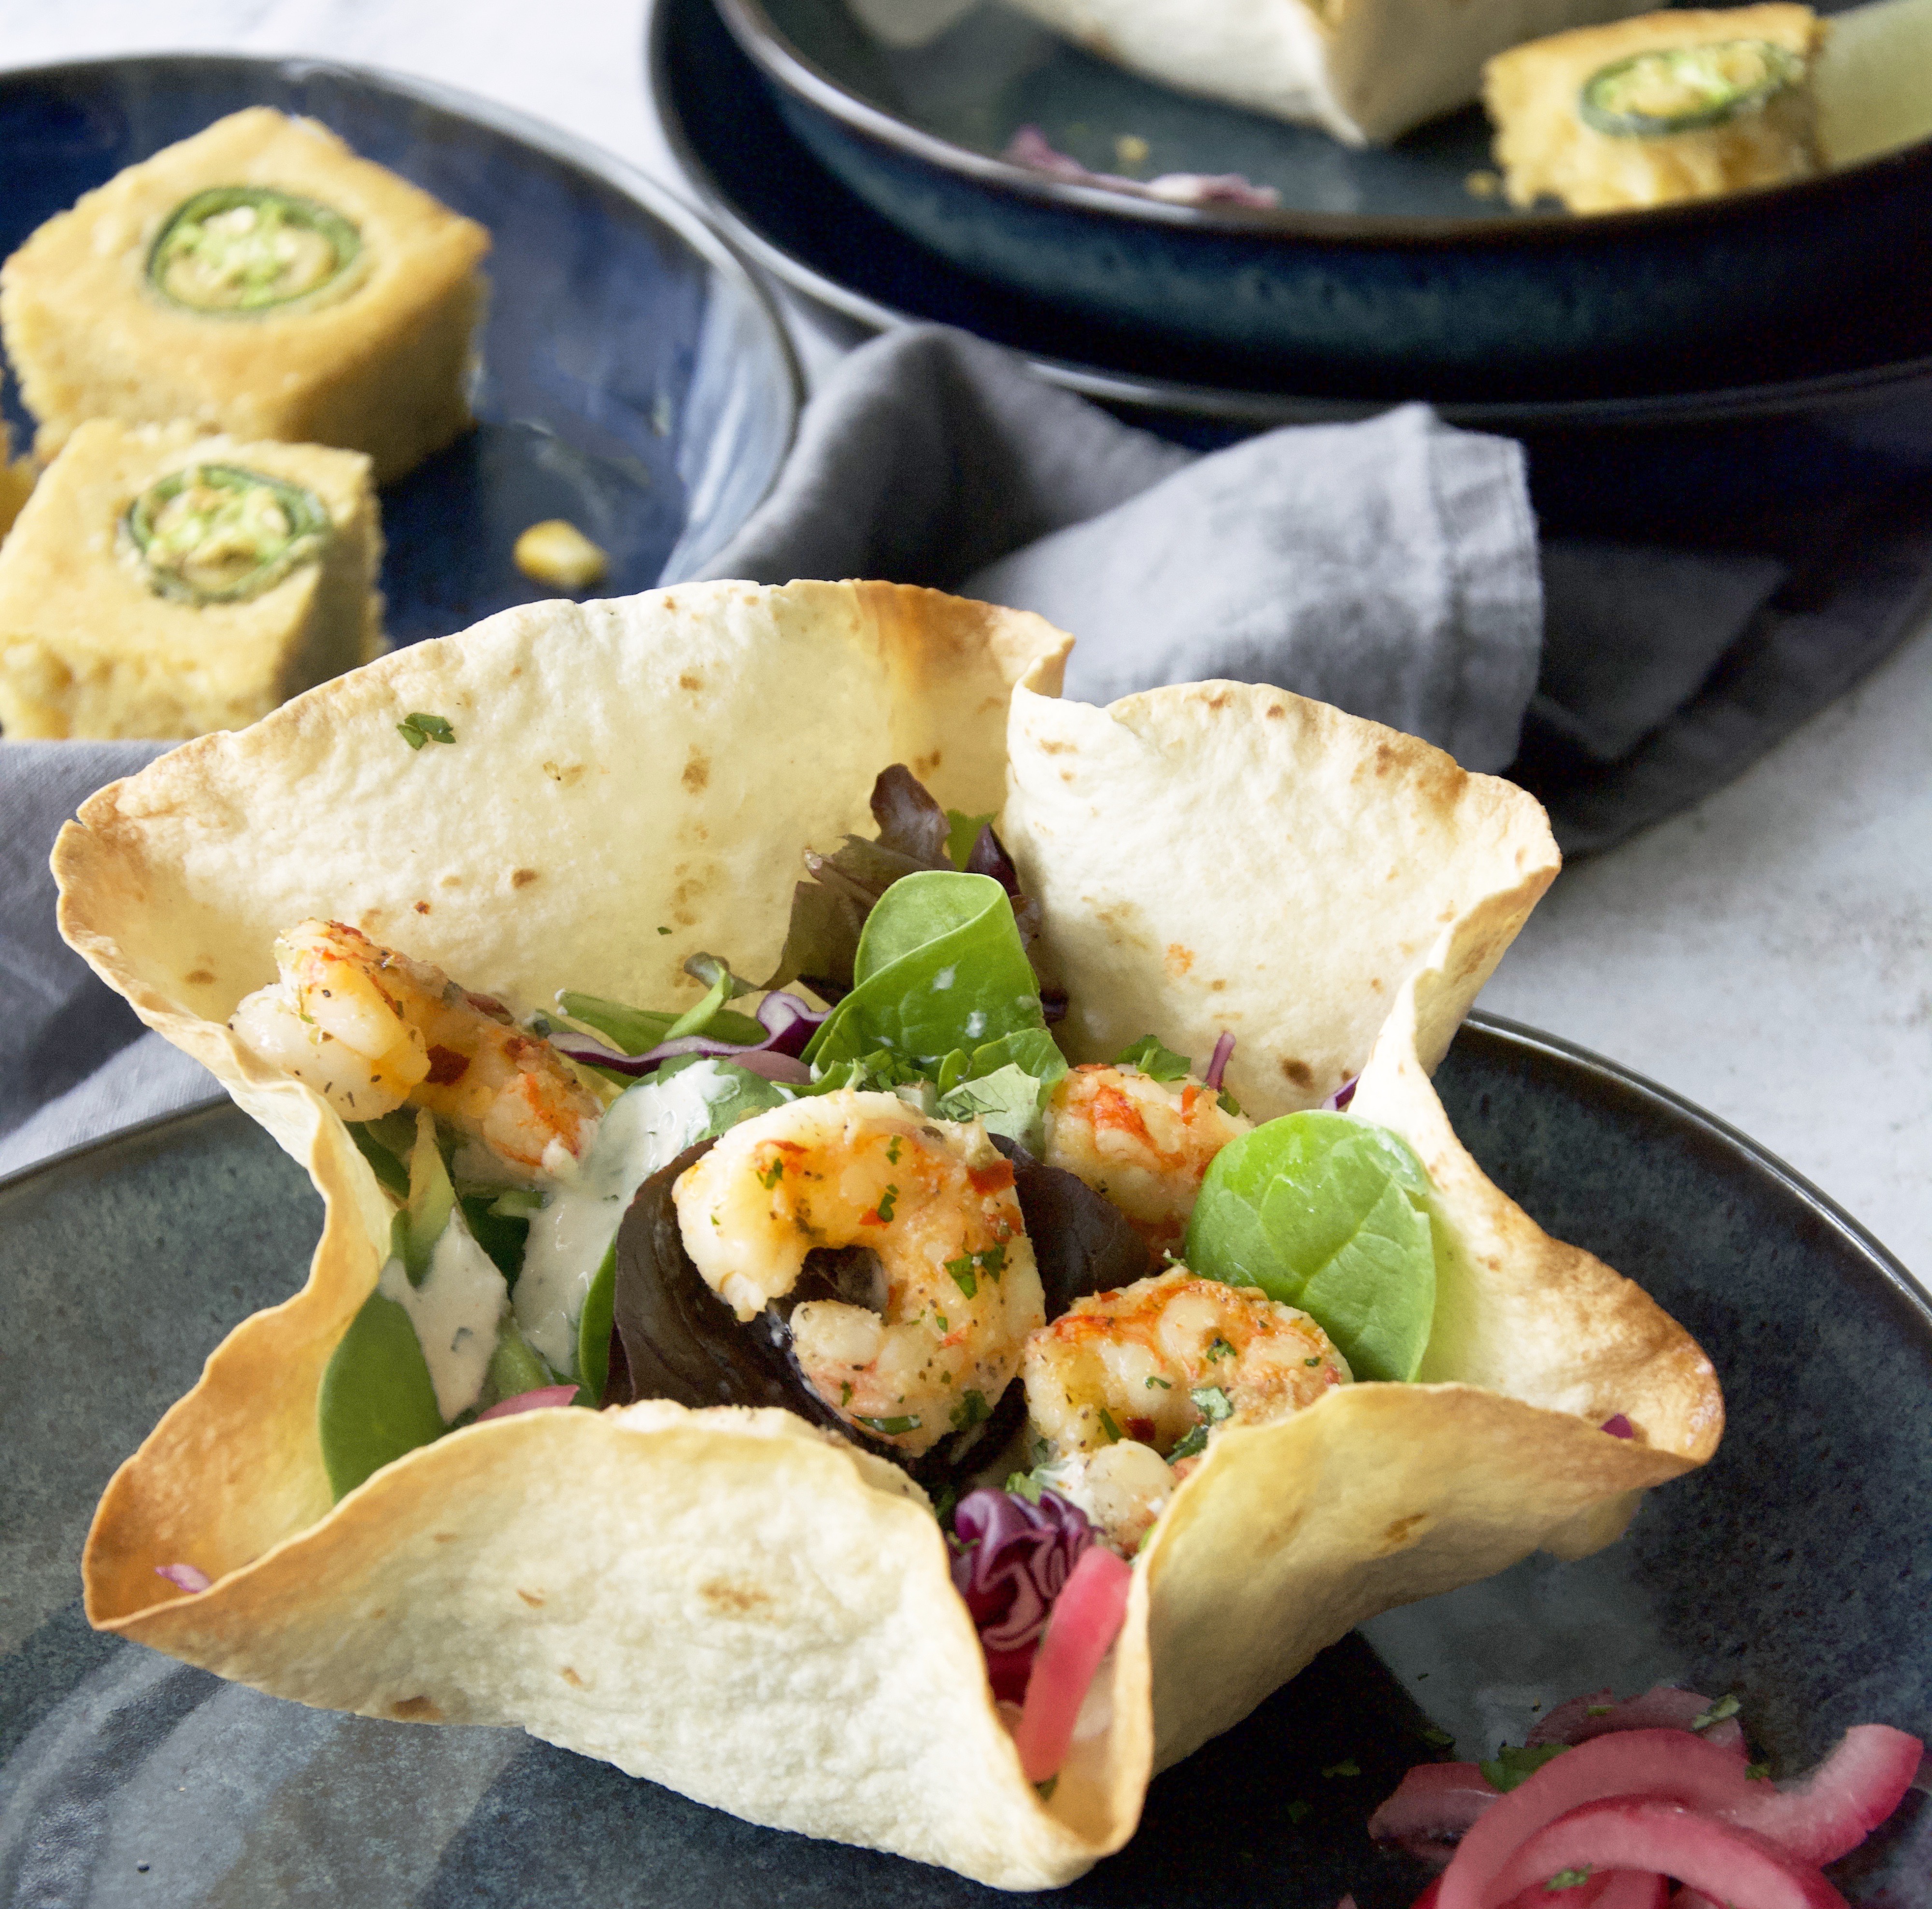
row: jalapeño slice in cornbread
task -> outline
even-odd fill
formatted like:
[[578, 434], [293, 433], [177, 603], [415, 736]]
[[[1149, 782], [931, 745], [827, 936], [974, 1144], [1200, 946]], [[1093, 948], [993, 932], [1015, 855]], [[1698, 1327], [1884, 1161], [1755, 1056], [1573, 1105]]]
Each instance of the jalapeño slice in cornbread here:
[[194, 194], [170, 216], [149, 252], [148, 281], [164, 299], [189, 311], [242, 317], [347, 290], [362, 250], [359, 233], [345, 218], [320, 202], [266, 187], [216, 187]]
[[226, 464], [195, 464], [169, 474], [143, 491], [129, 506], [123, 523], [137, 559], [156, 594], [193, 604], [248, 601], [278, 582], [298, 564], [319, 559], [332, 530], [326, 506], [311, 491], [256, 472]]
[[1668, 11], [1534, 41], [1493, 58], [1484, 69], [1484, 99], [1496, 128], [1495, 149], [1510, 200], [1522, 206], [1547, 194], [1576, 212], [1648, 206], [1773, 184], [1810, 175], [1820, 164], [1810, 75], [1826, 29], [1808, 6], [1774, 2], [1729, 10]]
[[251, 722], [296, 692], [370, 659], [380, 648], [381, 599], [374, 587], [382, 542], [366, 456], [322, 447], [200, 437], [191, 425], [130, 427], [100, 419], [82, 425], [43, 476], [0, 554], [0, 727], [9, 738], [185, 737]]
[[480, 271], [489, 235], [404, 179], [356, 155], [322, 125], [259, 107], [236, 113], [123, 172], [39, 228], [0, 269], [0, 323], [44, 461], [90, 416], [147, 423], [181, 419], [242, 438], [337, 446], [370, 455], [378, 484], [398, 478], [469, 426], [465, 387], [486, 287]]

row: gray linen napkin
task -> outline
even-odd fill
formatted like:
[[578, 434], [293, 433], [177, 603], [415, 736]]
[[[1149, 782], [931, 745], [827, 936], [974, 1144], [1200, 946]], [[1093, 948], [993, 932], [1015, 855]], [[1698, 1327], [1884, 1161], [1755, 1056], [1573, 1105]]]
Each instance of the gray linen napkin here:
[[1542, 598], [1521, 449], [1510, 440], [1451, 430], [1417, 405], [1361, 425], [1286, 428], [1200, 457], [1123, 425], [1079, 399], [1042, 386], [1011, 353], [942, 327], [908, 327], [868, 343], [839, 365], [808, 411], [796, 452], [775, 494], [704, 574], [778, 583], [800, 575], [878, 577], [932, 585], [1042, 614], [1077, 638], [1066, 693], [1096, 703], [1165, 683], [1215, 677], [1270, 683], [1426, 737], [1474, 769], [1498, 770], [1511, 760], [1538, 665]]

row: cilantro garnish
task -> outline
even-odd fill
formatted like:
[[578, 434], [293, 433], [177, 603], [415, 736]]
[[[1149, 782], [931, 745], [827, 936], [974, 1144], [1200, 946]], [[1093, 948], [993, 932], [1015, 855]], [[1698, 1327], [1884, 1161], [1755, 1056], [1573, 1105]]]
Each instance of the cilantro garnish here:
[[1701, 1731], [1720, 1721], [1736, 1715], [1741, 1708], [1740, 1700], [1734, 1694], [1727, 1694], [1712, 1703], [1708, 1709], [1691, 1720], [1689, 1727], [1694, 1731]]
[[878, 1221], [882, 1224], [890, 1223], [892, 1218], [898, 1190], [896, 1185], [889, 1185], [878, 1202], [877, 1210]]
[[992, 1415], [984, 1394], [976, 1390], [968, 1390], [960, 1403], [950, 1414], [950, 1421], [955, 1430], [964, 1430], [984, 1422]]
[[889, 1163], [896, 1165], [899, 1160], [902, 1142], [901, 1136], [895, 1136], [890, 1142], [886, 1151], [886, 1157]]
[[1304, 1366], [1311, 1368], [1319, 1367], [1322, 1362], [1321, 1358], [1317, 1355], [1306, 1358], [1304, 1361]]
[[970, 1299], [976, 1295], [977, 1283], [973, 1267], [973, 1256], [967, 1255], [944, 1262], [944, 1268], [958, 1286], [965, 1298]]
[[1226, 1391], [1219, 1387], [1209, 1386], [1194, 1388], [1190, 1392], [1191, 1399], [1208, 1424], [1219, 1424], [1232, 1417], [1234, 1408]]
[[1548, 1744], [1534, 1746], [1502, 1745], [1493, 1759], [1483, 1761], [1478, 1765], [1484, 1776], [1498, 1791], [1506, 1793], [1514, 1789], [1544, 1764], [1570, 1746], [1558, 1744]]
[[1359, 1763], [1351, 1757], [1322, 1769], [1321, 1775], [1325, 1778], [1359, 1777], [1362, 1773]]
[[1441, 1748], [1453, 1747], [1455, 1739], [1452, 1734], [1432, 1725], [1424, 1727], [1420, 1733], [1422, 1739], [1432, 1747]]
[[1205, 1358], [1210, 1363], [1233, 1356], [1234, 1349], [1230, 1343], [1223, 1337], [1217, 1335], [1210, 1343], [1205, 1352]]
[[1124, 1436], [1118, 1425], [1106, 1407], [1102, 1406], [1099, 1410], [1099, 1418], [1101, 1428], [1110, 1444], [1120, 1442]]
[[774, 1187], [782, 1175], [784, 1164], [782, 1157], [774, 1157], [766, 1169], [760, 1172], [757, 1175], [762, 1187], [768, 1190]]
[[1756, 1762], [1747, 1764], [1744, 1773], [1748, 1781], [1765, 1781], [1769, 1779], [1771, 1766], [1768, 1762]]
[[1558, 1871], [1546, 1881], [1544, 1886], [1546, 1891], [1557, 1892], [1580, 1886], [1588, 1881], [1592, 1873], [1592, 1865], [1586, 1865], [1578, 1868], [1568, 1868]]
[[667, 926], [659, 925], [656, 930], [660, 937], [669, 937], [674, 932], [671, 928]]
[[1115, 1066], [1133, 1066], [1152, 1079], [1165, 1082], [1186, 1077], [1191, 1066], [1187, 1058], [1165, 1047], [1155, 1036], [1149, 1034], [1123, 1051], [1117, 1058]]
[[1312, 1805], [1302, 1799], [1294, 1799], [1287, 1804], [1284, 1812], [1292, 1824], [1299, 1824], [1312, 1813]]
[[956, 1484], [948, 1483], [940, 1492], [934, 1505], [934, 1516], [944, 1530], [948, 1527], [958, 1502], [959, 1495]]
[[1208, 1426], [1204, 1422], [1196, 1424], [1167, 1454], [1170, 1464], [1198, 1455], [1205, 1449], [1208, 1436]]
[[853, 1387], [850, 1382], [842, 1382], [840, 1403], [842, 1408], [849, 1404], [853, 1392]]
[[1156, 1387], [1164, 1390], [1172, 1389], [1172, 1382], [1166, 1379], [1154, 1376], [1149, 1376], [1145, 1381], [1146, 1387], [1150, 1388]]
[[920, 1429], [922, 1421], [917, 1415], [905, 1415], [887, 1418], [855, 1415], [856, 1422], [884, 1436], [895, 1436]]
[[1586, 1715], [1592, 1718], [1610, 1715], [1616, 1706], [1610, 1704], [1598, 1704], [1586, 1706]]
[[1058, 1778], [1057, 1775], [1037, 1781], [1034, 1786], [1043, 1802], [1050, 1800], [1057, 1787]]
[[1006, 1248], [1003, 1242], [973, 1255], [976, 1265], [998, 1284], [1006, 1264]]
[[446, 744], [453, 744], [456, 740], [455, 732], [446, 717], [429, 713], [412, 713], [395, 726], [411, 750], [419, 750], [427, 740]]
[[1031, 1473], [1016, 1472], [1009, 1475], [1004, 1487], [1008, 1493], [1023, 1498], [1036, 1505], [1039, 1503], [1043, 1487], [1041, 1481]]

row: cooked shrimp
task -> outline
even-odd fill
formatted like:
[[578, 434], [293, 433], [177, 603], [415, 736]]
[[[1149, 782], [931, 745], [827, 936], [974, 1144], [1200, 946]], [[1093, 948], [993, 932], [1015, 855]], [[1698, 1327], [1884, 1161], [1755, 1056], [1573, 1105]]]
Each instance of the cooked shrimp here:
[[1232, 1286], [1178, 1268], [1122, 1289], [1081, 1299], [1063, 1316], [1029, 1336], [1022, 1361], [1030, 1417], [1057, 1458], [1130, 1439], [1168, 1457], [1196, 1430], [1228, 1422], [1261, 1423], [1297, 1412], [1351, 1377], [1346, 1363], [1317, 1323], [1305, 1313], [1270, 1300], [1259, 1289]]
[[1039, 1482], [1074, 1503], [1105, 1535], [1125, 1554], [1132, 1556], [1166, 1507], [1178, 1481], [1175, 1469], [1150, 1445], [1126, 1439], [1095, 1451], [1076, 1452], [1040, 1469]]
[[1131, 1067], [1088, 1064], [1074, 1069], [1054, 1085], [1044, 1115], [1047, 1163], [1072, 1173], [1120, 1208], [1156, 1251], [1179, 1246], [1208, 1166], [1223, 1146], [1252, 1129], [1252, 1122], [1222, 1109], [1217, 1091], [1194, 1082], [1164, 1083]]
[[566, 1177], [588, 1148], [602, 1108], [548, 1043], [518, 1031], [507, 1010], [490, 997], [466, 992], [433, 965], [377, 945], [353, 927], [313, 919], [300, 923], [274, 944], [280, 980], [244, 998], [229, 1025], [257, 1055], [314, 1087], [346, 1120], [374, 1120], [409, 1101], [482, 1142], [499, 1161], [523, 1171]]
[[1022, 1342], [1045, 1318], [1042, 1289], [1015, 1192], [1013, 1170], [980, 1126], [927, 1120], [892, 1094], [845, 1091], [795, 1101], [740, 1124], [681, 1176], [674, 1190], [685, 1246], [705, 1280], [746, 1322], [794, 1289], [814, 1248], [868, 1247], [880, 1262], [884, 1289], [878, 1309], [835, 1299], [810, 1298], [796, 1305], [789, 1318], [794, 1354], [812, 1390], [841, 1417], [913, 1455], [987, 1417], [1017, 1373]]

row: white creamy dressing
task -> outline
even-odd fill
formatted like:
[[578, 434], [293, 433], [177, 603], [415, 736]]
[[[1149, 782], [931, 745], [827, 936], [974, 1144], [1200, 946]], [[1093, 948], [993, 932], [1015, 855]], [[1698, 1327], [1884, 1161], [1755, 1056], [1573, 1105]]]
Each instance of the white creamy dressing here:
[[595, 1140], [570, 1183], [560, 1187], [532, 1220], [514, 1298], [518, 1322], [530, 1343], [555, 1371], [566, 1376], [577, 1375], [578, 1324], [589, 1289], [636, 1188], [697, 1139], [710, 1124], [711, 1103], [733, 1091], [733, 1082], [716, 1060], [706, 1058], [662, 1082], [647, 1079], [625, 1090], [604, 1113]]
[[454, 1214], [433, 1248], [429, 1267], [421, 1286], [412, 1286], [400, 1259], [392, 1258], [384, 1267], [376, 1289], [407, 1311], [424, 1356], [440, 1412], [446, 1423], [478, 1403], [496, 1345], [500, 1323], [508, 1307], [508, 1295], [504, 1276]]

